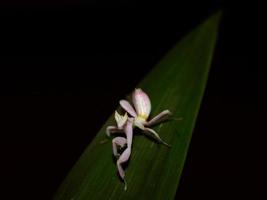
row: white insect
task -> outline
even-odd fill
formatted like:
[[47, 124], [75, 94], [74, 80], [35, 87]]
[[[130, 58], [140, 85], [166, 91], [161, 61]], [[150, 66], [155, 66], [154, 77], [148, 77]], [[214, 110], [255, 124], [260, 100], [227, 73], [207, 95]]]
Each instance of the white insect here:
[[[167, 119], [171, 114], [170, 110], [165, 110], [160, 113], [149, 121], [147, 121], [150, 114], [151, 108], [151, 103], [149, 98], [147, 94], [140, 89], [135, 89], [132, 95], [132, 100], [134, 107], [134, 109], [128, 101], [124, 100], [120, 100], [120, 105], [126, 112], [124, 116], [120, 115], [116, 110], [115, 113], [115, 119], [117, 123], [117, 126], [107, 126], [106, 133], [109, 137], [111, 133], [125, 132], [127, 138], [121, 137], [116, 137], [112, 140], [113, 152], [114, 156], [117, 157], [117, 166], [119, 174], [123, 181], [124, 181], [125, 185], [124, 189], [127, 190], [127, 185], [125, 179], [125, 173], [122, 167], [122, 163], [127, 162], [131, 154], [131, 150], [133, 134], [133, 128], [137, 127], [143, 131], [146, 134], [155, 138], [159, 142], [169, 147], [171, 147], [167, 143], [163, 141], [157, 133], [152, 129], [148, 128]], [[118, 149], [124, 148], [127, 144], [126, 148], [121, 155], [118, 153]], [[130, 115], [129, 117], [127, 113]]]

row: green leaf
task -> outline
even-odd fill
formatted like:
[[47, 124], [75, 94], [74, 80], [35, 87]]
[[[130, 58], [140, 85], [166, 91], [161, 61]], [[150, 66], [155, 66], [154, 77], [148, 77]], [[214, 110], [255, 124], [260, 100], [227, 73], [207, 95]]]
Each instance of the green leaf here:
[[[116, 164], [112, 155], [112, 151], [111, 138], [106, 139], [105, 130], [108, 125], [115, 125], [114, 114], [107, 121], [79, 159], [62, 184], [54, 197], [55, 200], [73, 200], [106, 199], [174, 199], [185, 160], [191, 137], [205, 87], [215, 45], [220, 15], [218, 12], [200, 25], [175, 46], [155, 67], [144, 79], [137, 87], [141, 88], [150, 96], [152, 104], [152, 111], [151, 116], [154, 116], [164, 109], [169, 109], [175, 116], [184, 118], [180, 121], [174, 120], [160, 124], [154, 128], [162, 138], [173, 147], [169, 148], [150, 139], [141, 134], [134, 135], [131, 158], [126, 169], [126, 178], [128, 185], [128, 190], [124, 192], [124, 186], [117, 174]], [[109, 141], [104, 143], [103, 140]]]

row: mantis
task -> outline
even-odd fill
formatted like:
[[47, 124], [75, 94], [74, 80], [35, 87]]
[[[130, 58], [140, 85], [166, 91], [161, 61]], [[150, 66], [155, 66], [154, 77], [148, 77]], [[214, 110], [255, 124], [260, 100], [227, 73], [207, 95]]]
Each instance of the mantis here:
[[[126, 111], [124, 115], [120, 115], [116, 110], [115, 113], [115, 119], [118, 126], [108, 126], [106, 129], [106, 134], [109, 136], [114, 133], [125, 133], [126, 138], [120, 136], [116, 137], [112, 140], [112, 144], [113, 154], [117, 159], [117, 167], [119, 174], [120, 178], [124, 181], [125, 185], [124, 189], [127, 190], [127, 184], [125, 178], [125, 172], [122, 166], [122, 164], [128, 161], [130, 157], [131, 153], [133, 136], [133, 129], [136, 127], [142, 130], [144, 134], [151, 136], [159, 142], [169, 147], [171, 146], [161, 139], [157, 132], [150, 128], [151, 127], [167, 119], [171, 116], [171, 112], [169, 110], [165, 110], [161, 112], [150, 120], [148, 121], [149, 116], [151, 111], [151, 102], [148, 96], [142, 89], [138, 88], [133, 91], [132, 96], [132, 100], [133, 106], [126, 100], [120, 100], [119, 105]], [[122, 154], [118, 154], [118, 150], [123, 148], [126, 147]]]

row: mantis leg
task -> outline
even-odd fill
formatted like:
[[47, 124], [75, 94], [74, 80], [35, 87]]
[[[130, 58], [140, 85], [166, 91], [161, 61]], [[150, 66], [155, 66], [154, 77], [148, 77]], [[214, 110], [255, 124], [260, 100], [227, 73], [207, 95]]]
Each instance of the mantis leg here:
[[120, 100], [120, 102], [119, 102], [122, 108], [131, 115], [131, 116], [136, 117], [137, 115], [134, 109], [128, 101], [124, 100]]
[[113, 133], [122, 133], [123, 131], [123, 129], [119, 129], [118, 127], [114, 126], [108, 126], [106, 129], [106, 133], [109, 138], [110, 136], [110, 134]]
[[125, 146], [127, 142], [126, 138], [122, 137], [117, 137], [112, 140], [113, 152], [114, 156], [117, 157], [119, 156], [118, 149], [118, 147], [121, 148]]
[[148, 126], [152, 126], [163, 121], [167, 119], [171, 116], [171, 112], [169, 110], [165, 110], [163, 111], [153, 118], [148, 122], [144, 125]]
[[148, 128], [144, 128], [143, 130], [145, 134], [146, 134], [153, 137], [154, 138], [159, 142], [167, 146], [167, 147], [171, 147], [169, 144], [162, 140], [158, 134], [157, 132], [152, 129]]
[[129, 158], [131, 153], [131, 149], [130, 148], [126, 148], [124, 152], [122, 154], [117, 161], [117, 166], [120, 177], [122, 178], [125, 184], [125, 188], [123, 189], [127, 190], [127, 184], [125, 180], [125, 172], [123, 168], [122, 167], [122, 163], [126, 162], [126, 160], [127, 162]]
[[117, 166], [120, 177], [122, 178], [125, 184], [125, 185], [124, 189], [127, 190], [127, 184], [125, 180], [125, 173], [123, 168], [122, 167], [122, 163], [126, 162], [128, 161], [131, 154], [131, 149], [133, 133], [133, 118], [129, 118], [125, 127], [125, 131], [127, 139], [127, 148], [125, 150], [121, 155], [117, 161]]

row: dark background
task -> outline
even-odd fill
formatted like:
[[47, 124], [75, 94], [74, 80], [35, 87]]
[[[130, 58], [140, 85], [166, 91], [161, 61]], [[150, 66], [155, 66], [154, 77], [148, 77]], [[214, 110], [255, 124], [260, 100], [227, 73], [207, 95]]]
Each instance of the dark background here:
[[264, 192], [264, 168], [266, 168], [265, 142], [264, 137], [266, 133], [264, 126], [267, 112], [266, 105], [266, 74], [264, 70], [263, 38], [262, 26], [263, 12], [255, 2], [209, 1], [163, 1], [159, 2], [147, 1], [91, 1], [12, 1], [1, 1], [0, 74], [0, 102], [1, 164], [0, 179], [2, 183], [1, 199], [50, 199], [65, 176], [105, 121], [115, 109], [119, 99], [131, 91], [134, 87], [173, 45], [200, 22], [219, 9], [223, 9], [223, 14], [218, 41], [205, 94], [197, 121], [182, 178], [176, 195], [177, 199], [218, 199], [250, 197], [257, 200]]

